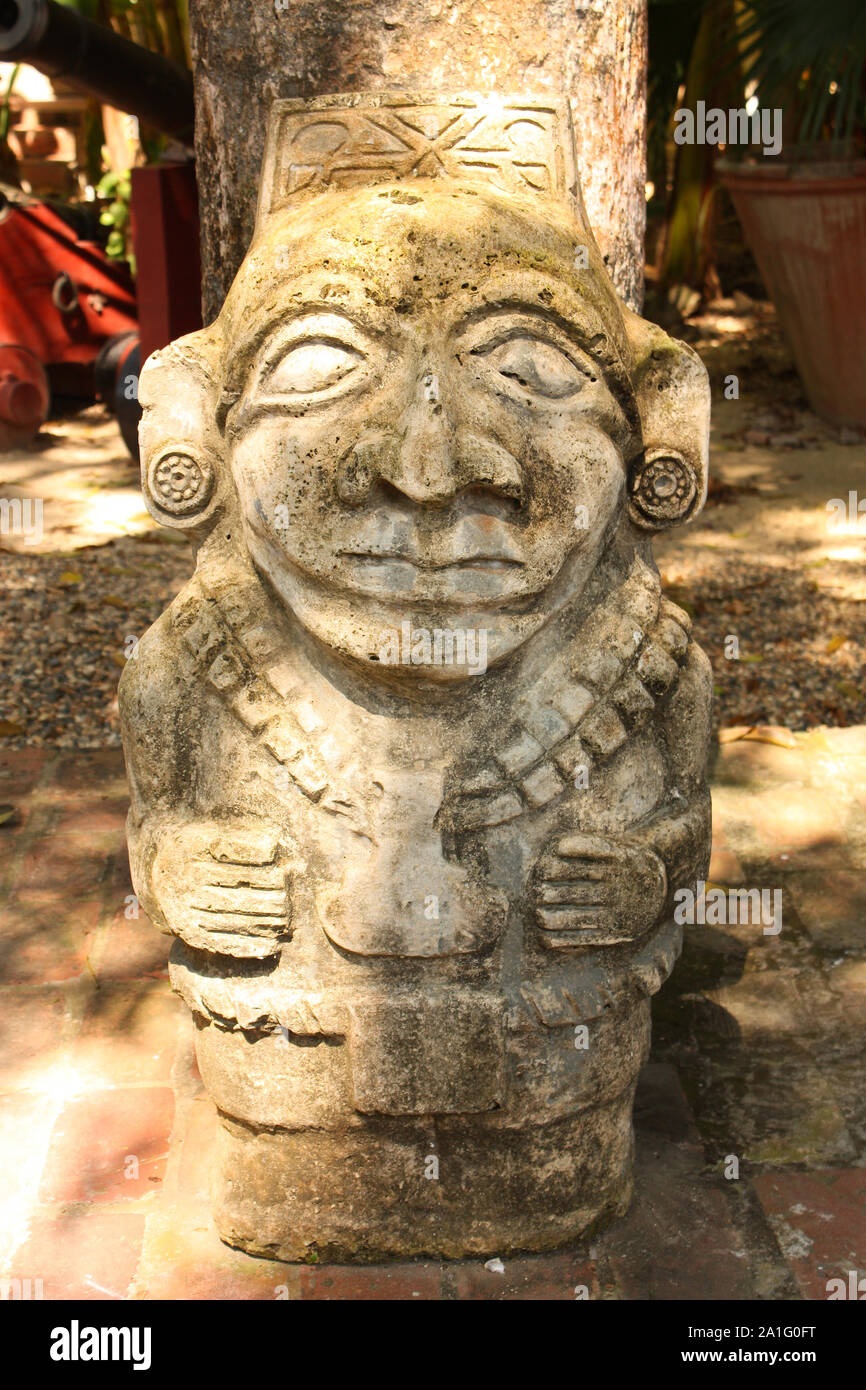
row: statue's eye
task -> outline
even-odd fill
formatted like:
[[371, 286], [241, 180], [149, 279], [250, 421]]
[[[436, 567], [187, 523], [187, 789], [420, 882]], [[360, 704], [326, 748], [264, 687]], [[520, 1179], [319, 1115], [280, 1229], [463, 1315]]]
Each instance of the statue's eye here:
[[501, 375], [512, 380], [534, 394], [550, 398], [563, 398], [574, 394], [592, 378], [588, 373], [580, 370], [565, 354], [548, 342], [529, 336], [517, 336], [489, 348], [474, 349], [475, 355], [483, 356], [487, 364]]
[[267, 374], [264, 385], [268, 393], [307, 395], [326, 390], [336, 385], [356, 369], [364, 359], [360, 353], [344, 345], [324, 340], [308, 340], [290, 349]]

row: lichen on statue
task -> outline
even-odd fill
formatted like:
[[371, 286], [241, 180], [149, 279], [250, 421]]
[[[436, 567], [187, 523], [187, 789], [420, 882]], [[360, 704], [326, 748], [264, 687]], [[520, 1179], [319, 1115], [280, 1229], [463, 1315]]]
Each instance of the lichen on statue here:
[[275, 105], [255, 237], [217, 322], [151, 358], [142, 376], [142, 468], [147, 502], [157, 519], [191, 533], [197, 572], [141, 643], [121, 682], [121, 706], [132, 799], [128, 836], [136, 891], [156, 923], [174, 934], [171, 980], [195, 1014], [201, 1075], [223, 1115], [215, 1211], [224, 1240], [280, 1259], [356, 1259], [546, 1248], [586, 1234], [626, 1208], [630, 1192], [632, 1095], [649, 1040], [649, 998], [670, 971], [680, 945], [672, 895], [707, 871], [710, 808], [705, 773], [712, 682], [685, 613], [662, 597], [650, 547], [653, 531], [691, 519], [705, 498], [709, 391], [698, 357], [620, 304], [583, 216], [563, 104], [381, 95]]

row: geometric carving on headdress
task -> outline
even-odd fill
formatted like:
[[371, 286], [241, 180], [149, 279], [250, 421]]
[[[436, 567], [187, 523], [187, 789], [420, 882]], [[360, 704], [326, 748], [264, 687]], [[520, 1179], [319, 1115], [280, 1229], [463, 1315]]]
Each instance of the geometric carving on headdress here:
[[260, 222], [278, 211], [331, 188], [342, 189], [407, 179], [434, 178], [486, 183], [505, 193], [549, 199], [579, 207], [569, 106], [565, 99], [498, 98], [480, 95], [434, 96], [396, 92], [367, 93], [276, 101], [271, 109], [257, 215]]

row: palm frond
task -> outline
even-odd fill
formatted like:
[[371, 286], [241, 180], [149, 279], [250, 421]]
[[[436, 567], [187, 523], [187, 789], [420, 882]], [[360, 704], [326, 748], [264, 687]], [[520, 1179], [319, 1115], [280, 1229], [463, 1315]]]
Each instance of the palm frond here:
[[866, 91], [863, 74], [866, 67], [866, 6], [862, 0], [756, 0], [750, 0], [740, 26], [740, 53], [746, 80], [756, 83], [762, 106], [775, 102], [796, 107], [799, 140], [805, 144], [827, 135], [835, 141], [848, 142], [866, 126]]

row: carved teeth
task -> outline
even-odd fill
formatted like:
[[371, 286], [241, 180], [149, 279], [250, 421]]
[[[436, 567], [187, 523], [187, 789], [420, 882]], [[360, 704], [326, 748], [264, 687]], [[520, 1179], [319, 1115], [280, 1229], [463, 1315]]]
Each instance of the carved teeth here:
[[264, 745], [280, 763], [287, 764], [301, 755], [303, 748], [303, 742], [298, 731], [291, 727], [287, 727], [284, 721], [279, 721], [274, 729], [269, 729], [264, 739]]

